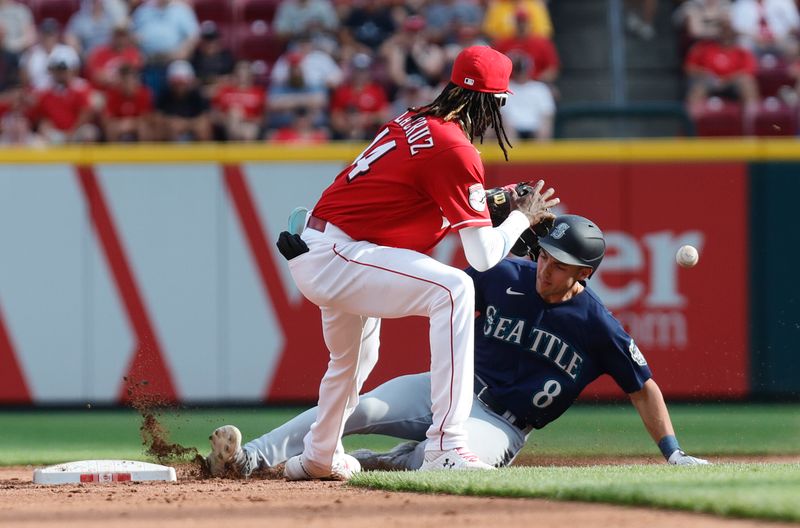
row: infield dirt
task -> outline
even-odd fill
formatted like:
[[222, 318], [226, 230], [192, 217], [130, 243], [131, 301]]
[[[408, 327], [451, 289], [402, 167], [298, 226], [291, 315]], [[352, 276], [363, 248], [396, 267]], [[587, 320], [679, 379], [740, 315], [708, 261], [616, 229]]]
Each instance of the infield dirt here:
[[[158, 411], [163, 402], [144, 396], [138, 390], [145, 384], [133, 382], [128, 396], [143, 418], [140, 430], [145, 451], [157, 460], [177, 467], [178, 481], [174, 483], [126, 483], [47, 486], [32, 484], [33, 466], [0, 468], [0, 526], [34, 528], [79, 527], [167, 527], [228, 528], [265, 527], [386, 528], [404, 526], [416, 528], [438, 524], [469, 526], [511, 526], [563, 528], [570, 525], [584, 528], [637, 527], [657, 528], [690, 527], [712, 528], [721, 527], [792, 526], [796, 528], [800, 525], [726, 519], [707, 515], [596, 504], [530, 499], [481, 498], [387, 492], [350, 487], [340, 482], [287, 482], [280, 477], [280, 471], [267, 472], [246, 481], [206, 478], [196, 450], [170, 442], [168, 430], [158, 421]], [[529, 457], [517, 458], [516, 465], [548, 465], [645, 464], [664, 463], [659, 457], [587, 458]], [[798, 461], [800, 456], [728, 459], [732, 461]]]
[[408, 526], [413, 528], [441, 523], [464, 526], [516, 526], [600, 528], [646, 526], [650, 528], [694, 527], [711, 528], [720, 527], [793, 526], [797, 525], [726, 519], [705, 515], [594, 504], [557, 502], [546, 500], [460, 497], [386, 492], [353, 488], [339, 482], [288, 482], [276, 477], [251, 479], [247, 481], [210, 479], [194, 476], [192, 465], [179, 469], [179, 480], [175, 483], [130, 483], [45, 486], [31, 483], [33, 467], [0, 468], [0, 526], [35, 528], [78, 527], [196, 527], [201, 528], [290, 527], [363, 528]]

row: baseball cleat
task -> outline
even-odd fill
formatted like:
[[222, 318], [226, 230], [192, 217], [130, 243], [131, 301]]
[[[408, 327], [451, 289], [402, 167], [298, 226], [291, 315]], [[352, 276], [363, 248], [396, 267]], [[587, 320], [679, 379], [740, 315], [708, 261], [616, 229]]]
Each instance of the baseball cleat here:
[[361, 465], [362, 470], [371, 471], [393, 471], [409, 469], [407, 462], [408, 457], [412, 454], [418, 445], [418, 441], [409, 441], [396, 446], [388, 452], [382, 453], [377, 453], [368, 449], [361, 449], [350, 453]]
[[357, 459], [349, 455], [344, 454], [334, 460], [332, 467], [329, 469], [322, 469], [317, 465], [306, 460], [302, 454], [289, 458], [284, 466], [284, 475], [287, 480], [333, 480], [346, 481], [353, 477], [352, 476], [361, 471], [361, 466]]
[[232, 425], [227, 425], [217, 428], [209, 437], [212, 448], [211, 452], [206, 459], [210, 475], [215, 477], [238, 476], [247, 477], [253, 470], [249, 469], [248, 458], [241, 447], [242, 437], [240, 430]]
[[435, 450], [430, 450], [425, 452], [425, 458], [420, 469], [422, 471], [447, 470], [494, 470], [495, 467], [480, 461], [477, 455], [465, 448], [457, 448], [445, 451]]

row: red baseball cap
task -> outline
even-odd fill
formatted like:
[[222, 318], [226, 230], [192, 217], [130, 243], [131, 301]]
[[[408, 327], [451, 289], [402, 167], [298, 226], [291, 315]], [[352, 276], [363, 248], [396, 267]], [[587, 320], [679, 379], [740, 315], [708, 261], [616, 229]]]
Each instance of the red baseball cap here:
[[465, 89], [487, 93], [512, 93], [508, 88], [509, 79], [512, 69], [512, 62], [506, 55], [486, 46], [471, 46], [461, 51], [456, 58], [452, 69], [451, 82]]
[[286, 54], [286, 59], [289, 65], [296, 66], [300, 64], [303, 60], [303, 54], [297, 51], [292, 51]]
[[405, 18], [402, 25], [403, 29], [410, 32], [415, 32], [424, 29], [426, 25], [426, 21], [424, 17], [417, 15], [412, 15]]

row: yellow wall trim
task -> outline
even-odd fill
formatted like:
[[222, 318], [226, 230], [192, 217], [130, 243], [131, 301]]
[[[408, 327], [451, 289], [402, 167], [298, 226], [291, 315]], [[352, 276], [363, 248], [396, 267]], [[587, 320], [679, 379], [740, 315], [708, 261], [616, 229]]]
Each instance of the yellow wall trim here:
[[[40, 164], [45, 163], [99, 164], [106, 163], [205, 163], [209, 162], [232, 163], [267, 161], [276, 162], [346, 162], [355, 158], [366, 145], [359, 143], [333, 143], [325, 145], [289, 146], [242, 144], [197, 144], [185, 145], [153, 144], [74, 146], [39, 148], [8, 147], [0, 149], [0, 163]], [[737, 161], [800, 161], [800, 140], [790, 139], [669, 139], [647, 140], [571, 140], [539, 144], [533, 143], [520, 144], [510, 150], [509, 158], [513, 162], [543, 163], [560, 162], [592, 163], [601, 162]], [[502, 152], [493, 140], [488, 140], [482, 145], [477, 145], [485, 162], [503, 161]]]

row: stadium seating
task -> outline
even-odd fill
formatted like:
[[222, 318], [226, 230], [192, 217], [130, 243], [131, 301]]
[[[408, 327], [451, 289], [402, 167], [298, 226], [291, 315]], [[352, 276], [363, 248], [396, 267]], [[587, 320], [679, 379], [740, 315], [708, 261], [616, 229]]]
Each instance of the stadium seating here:
[[70, 18], [80, 7], [80, 0], [32, 0], [29, 5], [32, 11], [34, 18], [38, 23], [47, 18], [53, 18], [59, 21], [62, 27], [66, 25]]
[[715, 97], [711, 97], [707, 102], [701, 112], [695, 113], [694, 118], [695, 129], [698, 136], [739, 136], [743, 135], [744, 127], [741, 105], [737, 102], [728, 101]]
[[791, 107], [774, 97], [770, 97], [763, 101], [755, 118], [754, 129], [754, 134], [758, 136], [794, 136], [797, 132], [797, 110]]
[[239, 0], [237, 4], [238, 16], [239, 20], [245, 23], [251, 24], [252, 22], [260, 20], [265, 22], [271, 24], [280, 1], [281, 0]]
[[252, 61], [261, 60], [271, 66], [285, 50], [286, 42], [281, 38], [263, 27], [257, 24], [253, 27], [239, 26], [236, 31], [236, 36], [234, 48], [234, 53], [238, 58]]
[[221, 27], [233, 24], [235, 20], [235, 10], [231, 3], [218, 0], [193, 0], [193, 8], [199, 21], [211, 20]]
[[762, 97], [772, 97], [778, 95], [780, 90], [784, 86], [794, 87], [795, 82], [794, 78], [790, 75], [788, 66], [784, 60], [774, 55], [767, 54], [762, 57], [759, 62], [759, 68], [756, 74], [759, 87], [759, 92]]
[[270, 66], [285, 50], [285, 43], [271, 32], [271, 24], [280, 0], [236, 0], [232, 1], [212, 0], [192, 0], [193, 8], [200, 22], [208, 20], [215, 22], [226, 45], [230, 47], [236, 57], [252, 61], [261, 60]]

